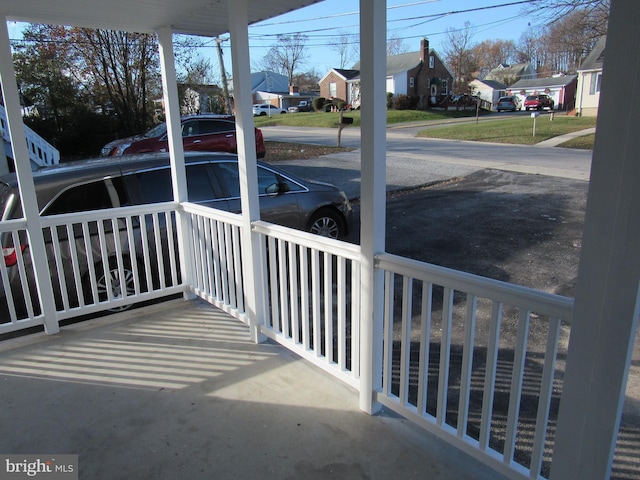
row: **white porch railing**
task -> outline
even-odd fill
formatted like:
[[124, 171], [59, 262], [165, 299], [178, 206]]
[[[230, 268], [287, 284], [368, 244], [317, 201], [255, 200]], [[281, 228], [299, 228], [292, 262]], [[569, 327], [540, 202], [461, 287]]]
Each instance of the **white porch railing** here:
[[[33, 165], [40, 167], [44, 167], [58, 164], [60, 160], [60, 154], [58, 150], [46, 141], [30, 128], [25, 125], [25, 132], [30, 159]], [[4, 141], [8, 143], [11, 142], [7, 126], [4, 106], [0, 105], [0, 129]]]
[[[385, 270], [385, 290], [383, 388], [377, 395], [378, 401], [449, 441], [466, 452], [484, 461], [511, 478], [543, 478], [548, 476], [555, 421], [562, 386], [563, 356], [557, 351], [566, 338], [573, 301], [569, 299], [384, 253], [377, 258], [377, 267]], [[534, 322], [542, 324], [547, 338], [529, 338], [529, 327]]]
[[[562, 387], [563, 353], [573, 301], [568, 299], [383, 253], [377, 257], [377, 267], [385, 271], [384, 333], [376, 340], [383, 345], [382, 391], [375, 392], [377, 401], [487, 463], [510, 478], [545, 478], [553, 448], [554, 421]], [[176, 245], [175, 204], [169, 203], [42, 218], [59, 320], [186, 291], [191, 292], [247, 323], [246, 299], [249, 294], [244, 287], [240, 216], [187, 203], [180, 207], [188, 219], [189, 231], [186, 244], [193, 281], [187, 286], [181, 278]], [[260, 332], [359, 390], [361, 361], [360, 342], [360, 247], [259, 221], [251, 225], [261, 244], [262, 292], [255, 292], [264, 312]], [[5, 260], [16, 263], [12, 268], [0, 263], [0, 275], [8, 305], [8, 317], [0, 320], [0, 334], [42, 323], [37, 289], [28, 282], [32, 275], [28, 247], [23, 250], [26, 224], [20, 220], [0, 223], [0, 235], [5, 238]], [[99, 291], [100, 279], [110, 272], [111, 280], [132, 279], [118, 295]], [[545, 338], [529, 338], [529, 326], [535, 322], [545, 325]], [[18, 276], [18, 288], [8, 288], [10, 278]], [[33, 298], [19, 314], [21, 298]]]
[[[117, 310], [131, 304], [182, 292], [175, 239], [174, 203], [168, 203], [52, 216], [41, 217], [56, 307], [56, 317], [60, 320], [105, 310]], [[0, 236], [3, 242], [4, 261], [0, 262], [0, 298], [4, 296], [5, 304], [0, 312], [0, 334], [42, 324], [42, 310], [26, 233], [26, 223], [22, 220], [0, 221]], [[121, 286], [116, 289], [106, 288], [107, 283]]]

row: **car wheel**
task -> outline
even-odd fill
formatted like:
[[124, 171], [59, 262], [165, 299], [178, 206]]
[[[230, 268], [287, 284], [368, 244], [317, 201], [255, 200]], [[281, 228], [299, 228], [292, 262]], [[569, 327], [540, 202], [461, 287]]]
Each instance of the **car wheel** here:
[[344, 222], [340, 215], [336, 212], [328, 209], [318, 211], [314, 214], [309, 222], [308, 232], [318, 235], [336, 239], [342, 237], [345, 232]]
[[262, 111], [263, 112], [260, 112], [259, 116], [266, 116], [266, 112]]
[[[108, 268], [104, 269], [102, 263], [96, 264], [95, 269], [97, 281], [97, 288], [98, 298], [96, 303], [105, 301], [109, 298], [108, 293], [110, 290], [113, 299], [122, 298], [125, 291], [127, 296], [135, 294], [135, 281], [130, 259], [127, 257], [123, 258], [123, 278], [120, 278], [120, 272], [115, 256], [109, 259]], [[89, 275], [85, 274], [85, 298], [88, 303], [93, 303], [92, 292]], [[120, 312], [129, 309], [134, 304], [128, 304], [108, 309], [111, 312]], [[139, 275], [142, 270], [139, 269]]]

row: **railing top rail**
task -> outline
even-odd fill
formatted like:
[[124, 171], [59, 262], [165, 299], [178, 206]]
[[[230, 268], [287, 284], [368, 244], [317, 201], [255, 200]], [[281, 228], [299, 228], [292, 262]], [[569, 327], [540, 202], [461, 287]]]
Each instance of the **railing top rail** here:
[[376, 256], [376, 267], [427, 282], [434, 283], [460, 291], [491, 299], [533, 311], [537, 313], [569, 321], [571, 317], [573, 308], [573, 299], [509, 283], [414, 260], [387, 253], [381, 253]]
[[57, 225], [63, 223], [76, 223], [86, 221], [96, 221], [114, 218], [148, 214], [164, 212], [175, 211], [177, 203], [172, 202], [159, 203], [131, 206], [83, 212], [68, 213], [41, 217], [41, 223], [43, 227], [48, 227]]
[[207, 217], [222, 221], [238, 227], [242, 226], [242, 215], [196, 204], [194, 203], [186, 202], [181, 204], [180, 208], [187, 213], [190, 213]]
[[359, 246], [350, 243], [321, 236], [302, 231], [268, 223], [263, 221], [257, 221], [252, 223], [253, 230], [258, 233], [271, 236], [275, 238], [292, 242], [302, 245], [309, 248], [314, 248], [333, 255], [357, 261], [361, 260], [361, 250]]
[[12, 219], [10, 220], [4, 220], [0, 221], [0, 233], [6, 232], [23, 229], [27, 229], [27, 223], [25, 219]]

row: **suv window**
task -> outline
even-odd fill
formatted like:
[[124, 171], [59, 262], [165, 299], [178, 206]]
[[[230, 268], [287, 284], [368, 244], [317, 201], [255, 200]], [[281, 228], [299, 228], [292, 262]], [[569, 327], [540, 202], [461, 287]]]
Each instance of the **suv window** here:
[[[305, 191], [304, 187], [293, 181], [259, 165], [257, 169], [258, 183], [258, 191], [260, 195], [271, 193], [266, 190], [274, 184], [286, 184], [289, 186], [288, 191], [290, 192]], [[220, 181], [227, 189], [229, 198], [240, 198], [240, 192], [238, 166], [236, 162], [218, 162], [214, 164], [217, 172], [220, 176]]]
[[235, 131], [235, 123], [227, 121], [221, 120], [200, 120], [199, 125], [199, 134], [211, 134], [215, 133]]
[[198, 123], [197, 121], [187, 121], [189, 122], [185, 122], [182, 126], [182, 136], [184, 137], [197, 135], [199, 134]]
[[[167, 167], [135, 173], [131, 175], [135, 178], [141, 203], [156, 203], [172, 201], [173, 197], [170, 171]], [[217, 198], [208, 174], [209, 169], [207, 164], [195, 164], [193, 165], [187, 165], [186, 171], [187, 175], [187, 186], [189, 195], [188, 200], [195, 203], [213, 200]]]
[[72, 186], [64, 190], [43, 209], [43, 216], [105, 209], [122, 206], [128, 203], [126, 199], [127, 197], [122, 182], [122, 178], [116, 177]]

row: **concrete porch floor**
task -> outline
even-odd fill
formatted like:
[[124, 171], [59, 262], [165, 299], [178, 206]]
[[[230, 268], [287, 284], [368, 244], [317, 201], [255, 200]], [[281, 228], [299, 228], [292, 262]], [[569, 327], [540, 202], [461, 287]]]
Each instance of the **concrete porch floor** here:
[[78, 454], [80, 479], [390, 479], [504, 479], [486, 466], [388, 411], [372, 417], [359, 410], [357, 392], [279, 345], [268, 343], [257, 345], [250, 342], [246, 326], [204, 302], [178, 300], [130, 312], [63, 327], [61, 335], [37, 334], [0, 343], [0, 453]]

